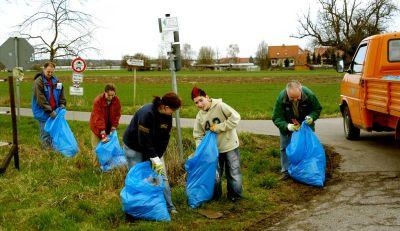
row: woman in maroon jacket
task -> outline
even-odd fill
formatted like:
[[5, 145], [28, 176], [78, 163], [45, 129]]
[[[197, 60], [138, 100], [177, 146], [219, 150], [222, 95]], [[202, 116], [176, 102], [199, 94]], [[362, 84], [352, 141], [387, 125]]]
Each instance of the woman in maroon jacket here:
[[114, 84], [109, 83], [105, 87], [104, 92], [97, 96], [94, 100], [93, 107], [90, 118], [91, 138], [91, 142], [93, 150], [93, 154], [95, 149], [99, 141], [104, 142], [108, 142], [107, 134], [108, 135], [117, 128], [119, 124], [119, 120], [121, 116], [121, 106], [119, 98], [116, 95], [116, 90]]

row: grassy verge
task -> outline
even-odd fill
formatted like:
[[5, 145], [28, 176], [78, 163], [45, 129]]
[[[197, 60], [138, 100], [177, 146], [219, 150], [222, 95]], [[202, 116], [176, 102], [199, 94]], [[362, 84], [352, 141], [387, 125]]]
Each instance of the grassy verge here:
[[[20, 160], [21, 170], [14, 169], [12, 163], [4, 174], [0, 176], [0, 230], [172, 230], [255, 230], [272, 224], [293, 208], [293, 204], [300, 204], [309, 200], [313, 195], [324, 192], [324, 190], [303, 185], [290, 181], [278, 181], [280, 164], [279, 159], [279, 142], [278, 137], [267, 136], [244, 133], [240, 134], [241, 147], [240, 147], [245, 199], [233, 204], [226, 199], [226, 189], [224, 188], [223, 200], [206, 203], [202, 208], [223, 212], [222, 219], [208, 219], [199, 214], [196, 209], [190, 209], [186, 203], [184, 163], [177, 155], [175, 135], [171, 140], [165, 157], [172, 187], [172, 197], [179, 213], [173, 216], [171, 222], [137, 221], [133, 223], [126, 222], [122, 209], [119, 194], [124, 184], [126, 169], [121, 169], [102, 174], [92, 163], [88, 123], [68, 121], [79, 143], [80, 151], [74, 158], [67, 158], [55, 152], [42, 150], [39, 143], [37, 122], [31, 118], [21, 117], [19, 124]], [[183, 129], [184, 159], [194, 151], [194, 145], [190, 129]], [[10, 116], [0, 116], [0, 126], [4, 128], [0, 134], [0, 140], [11, 140]], [[0, 159], [3, 159], [9, 147], [0, 147]], [[118, 131], [121, 137], [126, 127], [121, 126]]]
[[[203, 88], [212, 98], [221, 98], [239, 112], [243, 119], [270, 119], [275, 101], [278, 94], [290, 79], [298, 79], [315, 92], [323, 107], [322, 113], [324, 117], [339, 116], [339, 86], [341, 75], [333, 71], [275, 71], [251, 72], [229, 71], [220, 72], [216, 71], [193, 71], [191, 72], [177, 72], [178, 92], [184, 101], [181, 111], [181, 117], [194, 118], [197, 112], [190, 97], [190, 93], [193, 86]], [[136, 93], [134, 98], [134, 86], [133, 73], [126, 71], [85, 71], [83, 84], [84, 96], [69, 96], [69, 89], [71, 82], [71, 72], [64, 71], [55, 73], [65, 85], [68, 110], [91, 111], [93, 99], [102, 92], [106, 83], [113, 82], [117, 87], [117, 94], [121, 99], [123, 114], [132, 114], [142, 105], [151, 101], [153, 96], [158, 95], [160, 96], [171, 89], [171, 77], [169, 72], [137, 72]], [[23, 82], [19, 85], [21, 98], [21, 107], [30, 107], [32, 91], [33, 72], [27, 72]], [[9, 106], [9, 101], [8, 91], [0, 91], [0, 106]]]

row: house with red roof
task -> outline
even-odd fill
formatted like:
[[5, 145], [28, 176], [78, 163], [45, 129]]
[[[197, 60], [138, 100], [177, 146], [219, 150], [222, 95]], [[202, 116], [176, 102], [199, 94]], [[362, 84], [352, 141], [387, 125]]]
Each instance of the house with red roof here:
[[[268, 56], [270, 60], [270, 63], [271, 67], [287, 67], [302, 68], [306, 67], [307, 62], [307, 58], [308, 52], [302, 49], [297, 45], [286, 45], [284, 44], [280, 46], [268, 46]], [[287, 65], [284, 64], [286, 63]]]

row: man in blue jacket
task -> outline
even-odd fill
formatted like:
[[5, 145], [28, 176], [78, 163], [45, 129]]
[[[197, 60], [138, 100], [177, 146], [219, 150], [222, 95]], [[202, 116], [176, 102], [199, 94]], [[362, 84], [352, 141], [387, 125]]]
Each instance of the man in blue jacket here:
[[48, 148], [52, 148], [52, 140], [49, 134], [44, 131], [44, 126], [46, 121], [49, 117], [54, 118], [57, 116], [56, 109], [60, 107], [65, 109], [66, 102], [63, 85], [53, 74], [55, 69], [55, 64], [52, 62], [45, 62], [42, 73], [36, 74], [34, 81], [32, 103], [32, 110], [34, 118], [39, 121], [40, 129], [40, 136], [43, 147]]
[[281, 163], [282, 180], [289, 178], [288, 172], [289, 162], [286, 155], [286, 148], [289, 144], [291, 139], [292, 133], [296, 131], [300, 128], [300, 124], [304, 121], [308, 123], [313, 131], [315, 129], [314, 121], [318, 119], [321, 113], [322, 107], [314, 93], [309, 88], [302, 86], [300, 82], [296, 81], [290, 81], [286, 86], [286, 88], [280, 92], [277, 99], [273, 110], [272, 121], [280, 129], [280, 141]]

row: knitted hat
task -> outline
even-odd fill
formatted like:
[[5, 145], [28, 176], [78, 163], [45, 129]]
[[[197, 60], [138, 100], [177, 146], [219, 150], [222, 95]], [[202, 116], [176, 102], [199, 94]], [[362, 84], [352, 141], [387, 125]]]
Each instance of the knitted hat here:
[[192, 100], [197, 97], [199, 96], [203, 96], [205, 97], [207, 95], [202, 89], [195, 87], [194, 86], [191, 92], [191, 98]]

